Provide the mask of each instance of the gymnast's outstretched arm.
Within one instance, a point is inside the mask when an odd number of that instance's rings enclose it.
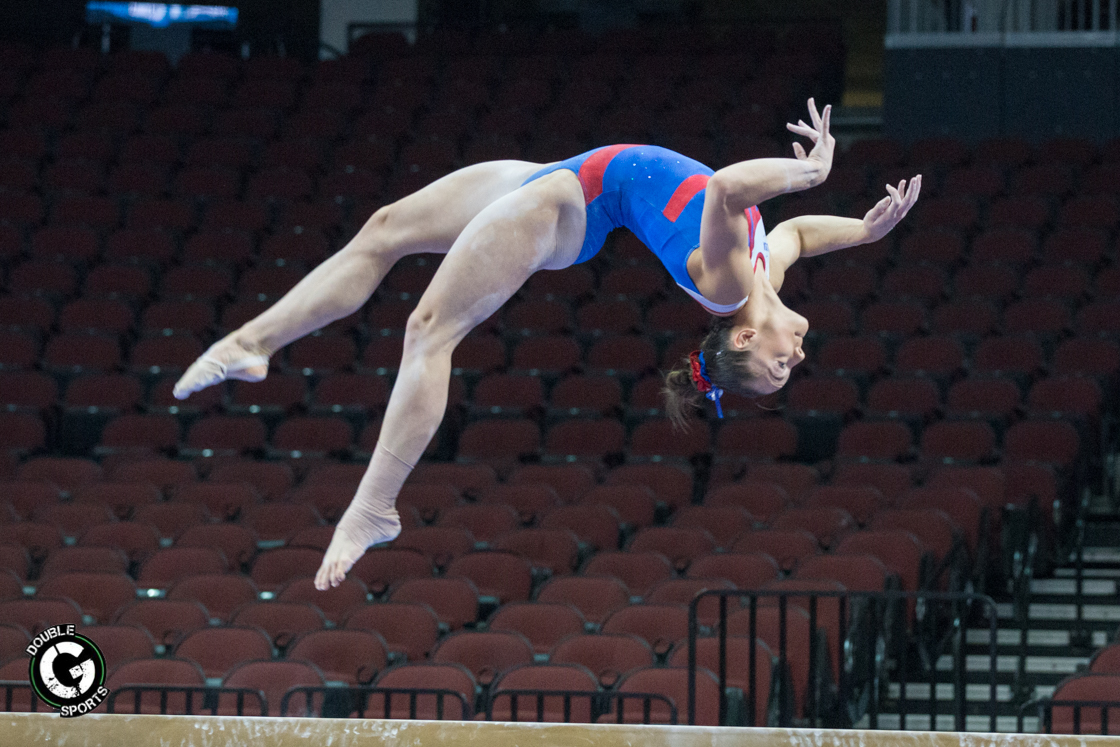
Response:
[[[790,254],[790,261],[795,261],[799,257],[812,257],[848,247],[873,242],[882,238],[903,219],[916,202],[921,189],[921,175],[917,175],[907,183],[904,179],[896,188],[887,184],[888,194],[869,211],[862,220],[832,216],[815,215],[801,216],[782,222],[770,231],[769,238],[774,249],[781,245],[785,253]]]
[[[808,138],[814,145],[808,154],[800,143],[794,142],[793,147],[796,158],[768,158],[754,159],[733,164],[715,172],[706,186],[706,208],[709,201],[713,201],[731,214],[741,214],[745,210],[778,195],[805,190],[823,183],[831,170],[835,141],[830,132],[831,106],[826,106],[822,115],[818,111],[812,97],[808,102],[811,125],[799,120],[797,124],[786,124],[790,131]]]

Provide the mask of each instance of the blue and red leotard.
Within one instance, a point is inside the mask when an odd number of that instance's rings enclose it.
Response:
[[[576,263],[588,261],[599,252],[608,233],[618,227],[627,227],[658,257],[678,285],[712,313],[731,313],[742,307],[747,299],[735,304],[716,304],[703,297],[687,271],[687,259],[698,248],[706,184],[714,171],[707,166],[667,149],[655,146],[625,144],[602,147],[547,167],[533,174],[525,183],[560,169],[572,170],[579,178],[583,189],[587,213],[587,226],[585,239]],[[756,206],[745,211],[751,224],[750,251],[752,267],[761,261],[768,274],[770,258],[763,221]]]

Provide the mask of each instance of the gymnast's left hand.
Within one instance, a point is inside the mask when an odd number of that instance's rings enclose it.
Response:
[[[897,188],[886,184],[888,195],[876,204],[864,217],[863,225],[869,243],[879,240],[892,230],[905,216],[917,200],[921,187],[921,174],[911,178],[908,185],[906,180],[901,180]]]

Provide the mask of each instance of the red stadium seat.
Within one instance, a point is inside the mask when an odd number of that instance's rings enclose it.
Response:
[[[710,490],[705,499],[705,505],[716,507],[736,507],[744,509],[750,516],[763,523],[769,523],[790,504],[789,496],[785,489],[776,484],[762,482],[747,481],[740,483],[722,485]]]
[[[326,620],[322,612],[316,607],[308,603],[268,601],[270,602],[250,602],[240,607],[232,616],[231,623],[236,626],[253,626],[264,630],[272,640],[275,647],[285,649],[302,634],[312,631],[322,629],[326,626]]]
[[[374,683],[376,687],[387,690],[398,689],[437,689],[459,694],[462,700],[430,694],[418,695],[413,706],[410,697],[389,698],[383,695],[376,695],[370,699],[367,714],[401,719],[413,717],[432,720],[442,717],[469,720],[473,714],[473,704],[477,685],[473,676],[464,667],[454,664],[436,664],[410,663],[402,666],[393,667],[383,672]]]
[[[674,527],[648,527],[639,531],[630,543],[628,549],[632,552],[656,552],[668,557],[676,569],[683,572],[695,558],[712,552],[716,549],[716,541],[705,529]]]
[[[349,629],[366,630],[377,633],[385,639],[390,650],[403,652],[410,661],[424,660],[434,647],[440,634],[439,622],[431,608],[424,604],[382,603],[358,608],[347,618],[345,627]]]
[[[120,610],[113,621],[118,625],[133,625],[145,628],[156,642],[166,645],[171,645],[178,641],[185,633],[209,626],[209,617],[206,610],[197,602],[160,599],[145,599],[136,601]]]
[[[470,580],[477,587],[482,599],[496,600],[498,604],[504,604],[508,602],[528,600],[533,585],[532,566],[527,560],[511,553],[488,551],[478,551],[462,555],[452,561],[448,566],[445,573],[446,578],[464,578]]]
[[[511,631],[519,633],[529,640],[537,654],[546,653],[562,640],[584,631],[586,622],[579,611],[567,604],[515,602],[501,606],[491,617],[488,622],[488,629],[494,631]]]
[[[619,609],[606,620],[601,629],[603,633],[624,633],[638,636],[650,644],[656,654],[663,655],[669,651],[676,642],[684,640],[688,634],[688,614],[687,607],[683,605],[668,605],[638,604]]]
[[[254,583],[244,575],[231,573],[209,574],[202,573],[186,576],[173,585],[166,595],[168,599],[176,601],[193,601],[202,604],[211,616],[227,623],[235,611],[243,605],[256,601],[259,595],[259,591]]]
[[[779,515],[772,524],[774,530],[805,530],[814,536],[822,547],[827,548],[832,547],[842,534],[855,527],[855,521],[847,511],[837,508],[791,508]],[[748,540],[753,535],[747,535],[743,540]],[[736,548],[741,547],[737,543]]]
[[[639,668],[652,666],[654,662],[653,650],[644,639],[629,634],[609,634],[581,635],[577,634],[564,639],[551,650],[549,661],[554,664],[578,664],[593,672],[603,687],[612,687],[625,675]]]
[[[952,462],[975,463],[992,458],[996,444],[996,438],[991,426],[985,422],[967,421],[946,421],[932,424],[923,431],[921,445],[922,456],[928,460],[948,463]]]
[[[418,528],[405,530],[393,541],[392,548],[397,549],[409,549],[421,552],[437,567],[444,568],[457,557],[464,555],[474,549],[476,543],[474,537],[464,529],[452,527],[439,527],[423,526]]]
[[[94,621],[106,623],[113,619],[119,610],[136,599],[137,593],[136,584],[122,572],[75,571],[55,574],[40,581],[36,593],[45,597],[71,599],[81,607],[84,616],[89,616]]]
[[[547,569],[554,575],[563,575],[573,571],[578,561],[578,539],[573,533],[562,529],[520,529],[500,536],[492,543],[494,548],[511,552],[526,558],[536,567]]]
[[[119,666],[107,679],[105,685],[116,691],[127,685],[165,685],[189,687],[203,687],[205,680],[202,672],[194,662],[177,659],[144,658],[126,662]],[[116,713],[157,714],[161,713],[187,715],[187,695],[183,693],[168,693],[165,700],[163,693],[156,691],[139,693],[140,702],[138,709],[135,698],[126,696],[119,699],[115,705]],[[247,700],[246,713],[254,713],[253,700]]]
[[[537,601],[544,603],[568,604],[576,608],[588,622],[599,625],[616,610],[629,604],[630,592],[624,584],[616,578],[608,576],[572,576],[552,579],[541,588],[537,595]]]
[[[340,584],[325,591],[316,590],[313,578],[305,577],[291,581],[275,596],[279,602],[304,602],[315,605],[332,624],[338,624],[355,609],[366,604],[368,592],[363,582],[353,578],[345,578]]]
[[[517,633],[508,631],[498,632],[484,632],[462,631],[446,637],[431,654],[432,663],[452,663],[462,665],[471,672],[480,685],[487,686],[511,669],[520,665],[531,664],[534,660],[534,652],[529,640]]]
[[[598,691],[596,679],[591,671],[580,665],[570,664],[566,665],[551,664],[547,665],[522,665],[510,669],[493,683],[488,711],[490,719],[508,721],[525,721],[590,723],[593,699]],[[530,693],[551,690],[578,693],[587,692],[587,697],[566,698],[559,696],[545,697],[539,700]]]
[[[114,547],[121,550],[134,562],[141,562],[159,549],[159,536],[153,526],[136,522],[108,522],[89,527],[79,536],[78,546]]]
[[[438,578],[425,579],[421,578],[404,581],[391,592],[389,600],[395,602],[427,604],[435,611],[441,622],[446,623],[451,630],[458,630],[468,623],[472,623],[478,618],[478,591],[472,582],[463,578]]]
[[[207,678],[223,679],[237,665],[248,660],[272,658],[273,651],[272,642],[260,628],[227,626],[218,628],[205,628],[189,632],[175,648],[175,657],[196,663]]]

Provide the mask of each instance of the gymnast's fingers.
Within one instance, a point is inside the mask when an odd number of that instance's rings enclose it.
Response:
[[[810,97],[808,100],[808,107],[811,120],[814,128],[818,130],[821,128],[822,120],[816,106],[814,98]]]
[[[801,144],[797,142],[793,142],[793,149],[797,158],[800,160],[805,160],[807,156],[806,152]]]
[[[810,139],[814,140],[820,135],[816,131],[802,124],[796,125],[787,123],[787,128],[792,132]]]
[[[873,206],[867,215],[872,221],[876,220],[885,214],[891,203],[891,198],[888,196],[883,198]]]
[[[887,184],[886,189],[891,197],[892,205],[896,204],[901,202],[901,198],[896,188],[889,184]]]
[[[918,175],[911,179],[908,189],[905,195],[904,211],[908,211],[915,203],[920,192],[921,184],[921,176]]]

